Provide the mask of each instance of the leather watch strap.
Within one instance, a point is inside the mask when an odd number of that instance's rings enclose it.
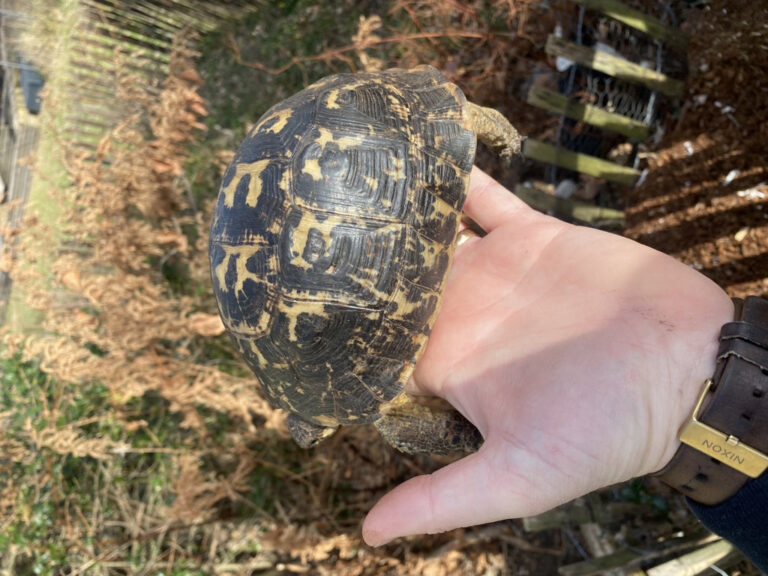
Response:
[[[710,505],[718,504],[736,493],[751,478],[728,464],[739,464],[737,455],[728,448],[729,442],[734,441],[752,448],[764,454],[768,454],[768,301],[755,297],[748,297],[744,301],[734,300],[736,309],[735,320],[724,325],[721,330],[716,370],[698,413],[698,421],[728,436],[727,442],[717,446],[702,444],[699,449],[683,444],[670,462],[658,475],[661,480],[698,502]],[[717,452],[719,460],[708,454],[707,450]]]

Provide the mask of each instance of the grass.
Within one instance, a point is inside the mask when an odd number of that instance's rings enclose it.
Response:
[[[0,438],[4,445],[17,448],[9,459],[0,460],[0,490],[3,494],[4,512],[0,534],[0,554],[20,556],[15,564],[18,574],[56,574],[56,566],[64,566],[68,551],[66,538],[62,538],[62,502],[66,500],[71,508],[85,515],[91,514],[98,499],[93,499],[94,484],[98,482],[99,463],[96,458],[87,456],[75,457],[67,450],[76,451],[90,442],[90,448],[95,454],[96,444],[108,445],[124,435],[110,413],[107,389],[97,385],[85,386],[76,390],[51,380],[34,363],[22,361],[17,355],[3,360],[0,366],[0,413],[4,415]],[[68,436],[68,443],[50,443],[46,431],[52,429],[62,430],[74,425],[81,433],[76,437]],[[92,422],[84,426],[78,426],[83,422]]]
[[[60,574],[59,569],[93,567],[118,559],[136,571],[169,563],[157,560],[174,540],[184,548],[168,574],[204,574],[197,559],[204,554],[204,542],[188,533],[196,524],[175,523],[166,519],[178,496],[179,455],[202,452],[202,444],[220,445],[218,451],[208,451],[203,463],[204,482],[226,476],[227,469],[238,465],[225,455],[233,450],[226,432],[233,426],[224,415],[209,411],[205,422],[215,437],[205,440],[190,434],[162,397],[151,393],[116,407],[108,388],[95,382],[77,386],[52,380],[35,364],[14,356],[0,361],[0,495],[0,556],[6,564],[14,566],[14,574]],[[245,478],[244,488],[249,494],[248,505],[221,510],[229,519],[271,513],[286,477],[267,467],[252,470]],[[259,449],[263,457],[281,459],[279,444],[263,444]]]

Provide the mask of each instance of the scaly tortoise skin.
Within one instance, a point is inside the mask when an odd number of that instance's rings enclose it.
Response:
[[[210,256],[214,291],[224,325],[272,404],[289,411],[288,428],[300,446],[311,446],[341,425],[374,423],[392,445],[405,452],[450,453],[476,450],[483,440],[477,430],[455,410],[426,408],[411,401],[402,390],[425,346],[436,317],[458,234],[462,208],[475,155],[476,135],[506,156],[520,151],[520,136],[500,113],[468,103],[460,89],[431,67],[423,66],[411,70],[393,69],[375,73],[341,74],[327,77],[269,109],[245,139],[224,175],[211,231]]]

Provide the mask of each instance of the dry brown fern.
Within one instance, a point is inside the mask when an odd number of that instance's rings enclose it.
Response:
[[[194,70],[192,55],[181,41],[171,56],[170,73],[160,85],[150,85],[135,76],[123,57],[116,53],[116,110],[120,110],[120,120],[104,134],[94,151],[73,145],[65,132],[55,132],[69,184],[51,188],[51,200],[62,207],[58,233],[63,242],[52,251],[51,232],[30,216],[17,254],[24,267],[5,260],[20,290],[25,291],[28,305],[45,313],[41,329],[32,335],[5,334],[5,355],[19,354],[22,361],[33,360],[54,380],[78,390],[97,382],[107,387],[116,420],[132,400],[151,392],[165,400],[168,411],[181,415],[179,421],[201,453],[215,446],[204,415],[212,411],[229,416],[234,427],[253,434],[252,414],[258,414],[268,425],[279,427],[275,414],[259,395],[254,380],[222,373],[214,363],[203,363],[205,341],[222,333],[210,291],[207,252],[207,238],[211,204],[198,208],[190,200],[184,178],[189,145],[204,127],[205,103],[199,95],[200,78]],[[133,450],[126,442],[89,437],[78,422],[59,424],[53,416],[42,423],[29,423],[24,432],[31,446],[45,453],[111,461]],[[186,514],[202,517],[210,514],[215,503],[248,489],[244,481],[252,465],[247,463],[228,474],[205,481],[195,495],[178,494]],[[180,477],[208,478],[197,458],[177,461]],[[174,285],[165,274],[169,266],[182,271],[183,277]],[[51,108],[68,99],[61,92],[45,103]],[[36,262],[47,262],[48,276]]]

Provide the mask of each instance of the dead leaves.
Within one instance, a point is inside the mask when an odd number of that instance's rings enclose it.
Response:
[[[179,472],[174,488],[177,498],[168,513],[169,518],[187,523],[205,520],[208,513],[213,510],[215,504],[222,500],[237,501],[241,499],[240,495],[248,490],[250,476],[256,466],[255,462],[244,454],[239,459],[235,470],[229,475],[217,477],[209,473],[202,472],[201,454],[186,453],[178,457],[177,462]]]
[[[356,50],[356,54],[361,64],[364,71],[369,72],[382,70],[386,64],[383,60],[372,56],[366,51],[366,47],[380,38],[379,34],[383,25],[380,15],[373,15],[369,17],[360,16],[356,33],[352,36],[352,41],[354,45],[360,47]]]
[[[182,254],[186,254],[188,250],[188,241],[187,236],[177,230],[162,230],[164,231],[157,232],[155,237],[158,243],[162,245],[169,245],[174,249]]]
[[[218,314],[194,313],[189,318],[189,326],[192,332],[202,336],[217,336],[225,332],[225,328]]]
[[[81,274],[79,269],[72,268],[64,271],[60,276],[59,280],[64,287],[73,292],[80,292],[82,289]]]
[[[202,213],[187,196],[184,167],[188,159],[187,145],[204,126],[201,120],[208,112],[197,90],[202,82],[187,53],[174,53],[171,69],[178,72],[168,77],[159,91],[150,91],[122,68],[116,107],[123,117],[91,153],[67,144],[66,135],[59,135],[70,185],[51,190],[51,200],[63,207],[59,229],[67,244],[52,246],[51,234],[29,218],[19,256],[27,263],[48,262],[50,277],[26,292],[45,313],[42,333],[26,339],[8,337],[7,353],[19,352],[23,360],[36,360],[55,381],[79,386],[96,381],[106,386],[117,411],[132,399],[153,392],[167,401],[169,411],[181,414],[181,426],[188,429],[202,449],[211,439],[206,418],[212,411],[229,416],[235,428],[253,432],[252,414],[258,414],[263,422],[276,422],[276,414],[259,395],[257,383],[251,378],[239,378],[220,372],[216,365],[199,364],[201,338],[212,338],[225,332],[220,319],[211,309],[207,249],[210,206]],[[238,493],[249,489],[245,480],[254,464],[239,466],[230,474],[212,479],[203,473],[199,455],[176,462],[180,468],[178,517],[204,517],[221,498],[236,499]],[[134,450],[129,445],[85,433],[85,422],[59,424],[50,416],[44,426],[30,422],[24,431],[32,447],[62,455],[108,460]],[[166,276],[178,268],[189,278],[182,290],[172,288]],[[13,453],[20,447],[2,444]],[[12,262],[5,260],[3,266],[12,269]]]
[[[25,426],[25,432],[38,450],[47,449],[62,455],[71,455],[78,458],[87,457],[103,460],[109,459],[115,454],[128,449],[129,445],[122,442],[115,442],[105,437],[95,438],[85,436],[81,430],[82,426],[89,423],[88,421],[71,423],[61,426],[56,426],[52,421],[48,421],[47,426],[38,431],[29,419]]]

